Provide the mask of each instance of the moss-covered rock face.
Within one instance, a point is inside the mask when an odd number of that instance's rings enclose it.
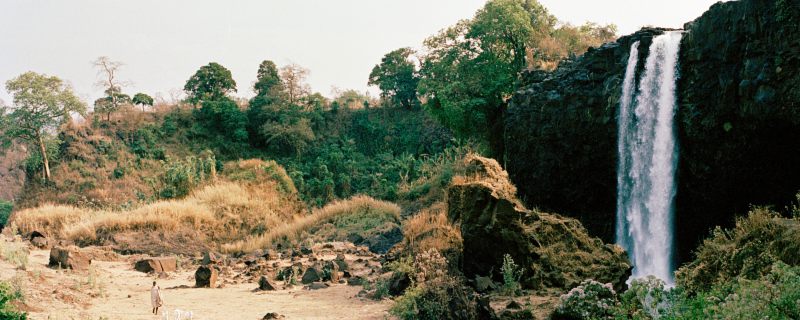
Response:
[[[717,4],[695,21],[687,24],[680,50],[679,104],[676,119],[679,135],[679,155],[676,230],[678,261],[687,261],[691,251],[714,225],[732,225],[734,214],[745,214],[750,204],[773,204],[782,209],[800,188],[800,36],[800,0],[742,0]],[[652,37],[662,33],[664,29],[645,29],[589,51],[582,56],[564,63],[552,73],[533,71],[523,76],[523,84],[511,100],[505,119],[505,164],[512,180],[518,186],[521,199],[528,205],[578,218],[591,233],[606,241],[613,241],[616,203],[617,123],[619,100],[627,60],[632,42],[640,41],[639,60],[644,61]]]
[[[467,164],[467,175],[455,177],[447,193],[448,215],[450,219],[460,225],[463,242],[463,272],[468,278],[490,275],[500,280],[500,268],[505,254],[510,254],[516,263],[522,267],[523,273],[520,281],[525,289],[545,289],[550,288],[567,289],[575,286],[585,279],[593,279],[606,283],[612,283],[618,290],[623,288],[631,270],[626,254],[619,246],[605,244],[599,239],[590,237],[578,220],[526,209],[515,196],[516,188],[509,182],[507,174],[495,160],[469,155],[466,160]]]

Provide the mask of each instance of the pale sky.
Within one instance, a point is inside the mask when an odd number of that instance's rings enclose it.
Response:
[[[133,83],[123,91],[130,94],[144,92],[154,96],[159,92],[168,98],[170,90],[181,89],[188,78],[201,66],[213,61],[230,69],[238,85],[238,96],[249,97],[253,95],[251,88],[259,63],[267,58],[281,65],[296,63],[311,70],[309,82],[313,90],[330,97],[332,87],[377,93],[377,89],[366,85],[369,72],[385,53],[400,47],[420,47],[424,39],[462,19],[471,18],[486,0],[279,0],[244,0],[222,1],[196,0],[0,0],[0,98],[10,105],[12,99],[5,90],[6,81],[26,71],[34,71],[60,77],[73,85],[77,94],[89,104],[102,95],[102,89],[94,87],[96,72],[90,63],[101,55],[126,63],[119,73],[120,78]],[[697,17],[716,1],[706,0],[539,0],[562,21],[578,25],[587,21],[618,24],[620,36],[631,33],[645,25],[679,27]]]

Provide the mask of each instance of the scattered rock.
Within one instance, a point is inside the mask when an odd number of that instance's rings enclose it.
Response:
[[[411,282],[409,275],[403,272],[394,272],[389,280],[389,294],[393,296],[398,296],[403,294],[406,289],[410,286]]]
[[[309,267],[305,272],[302,277],[302,278],[301,282],[304,284],[308,284],[322,279],[321,274],[321,272],[315,267]]]
[[[203,287],[216,288],[219,272],[215,267],[203,265],[199,267],[195,273],[195,277],[196,287]]]
[[[31,240],[31,244],[38,248],[43,248],[41,249],[47,248],[48,244],[47,238],[38,236],[37,237],[33,237]]]
[[[305,247],[301,247],[300,252],[301,254],[305,255],[309,255],[313,253],[313,250],[311,248]]]
[[[330,284],[322,282],[313,282],[304,287],[304,289],[309,290],[315,290],[324,289],[330,287]]]
[[[206,266],[212,264],[217,264],[221,263],[223,259],[221,255],[217,253],[212,252],[208,251],[210,252],[205,252],[203,257],[202,264]]]
[[[486,277],[478,276],[476,274],[475,281],[475,288],[477,292],[482,293],[488,292],[488,291],[496,289],[497,285],[496,284],[490,277]]]
[[[352,277],[347,279],[347,284],[353,286],[358,286],[363,285],[366,281],[363,277],[359,276],[355,276],[357,277]]]
[[[340,253],[340,255],[339,253],[334,261],[337,264],[340,271],[345,271],[345,272],[349,270],[345,255]]]
[[[261,276],[258,283],[259,283],[259,287],[258,289],[262,291],[272,291],[276,290],[276,288],[274,284],[265,276]]]
[[[148,273],[154,272],[156,273],[175,272],[177,268],[177,261],[176,257],[151,257],[135,262],[134,269],[141,272]]]
[[[285,317],[284,316],[277,313],[271,312],[266,314],[265,314],[262,320],[266,320],[281,319],[285,319]]]
[[[87,270],[91,263],[91,259],[76,247],[67,247],[55,246],[50,250],[49,267],[65,268],[82,271]]]

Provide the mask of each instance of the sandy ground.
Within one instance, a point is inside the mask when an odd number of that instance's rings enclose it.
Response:
[[[267,312],[275,312],[289,319],[384,319],[388,317],[386,311],[391,305],[391,301],[376,301],[355,297],[362,287],[337,284],[325,289],[315,290],[305,290],[298,286],[293,289],[268,292],[253,292],[257,285],[249,283],[227,285],[223,288],[174,288],[183,285],[190,286],[194,284],[193,270],[181,270],[165,279],[155,279],[149,275],[133,270],[131,263],[126,261],[111,262],[93,261],[91,272],[75,272],[68,270],[54,270],[46,267],[50,251],[36,250],[30,252],[27,270],[20,270],[7,261],[0,259],[0,280],[21,282],[26,296],[26,307],[31,319],[162,319],[162,315],[152,315],[149,292],[152,282],[157,281],[162,290],[165,306],[168,311],[176,309],[191,311],[196,319],[261,319]]]

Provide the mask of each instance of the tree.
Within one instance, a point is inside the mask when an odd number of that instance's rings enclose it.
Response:
[[[310,71],[297,64],[290,64],[280,68],[280,76],[284,86],[288,95],[288,102],[291,104],[296,104],[303,97],[310,93],[310,87],[305,82],[310,72]]]
[[[132,103],[136,105],[140,105],[142,108],[143,113],[145,110],[145,106],[153,106],[154,100],[152,97],[146,94],[142,93],[136,93],[132,99]]]
[[[185,84],[184,89],[188,96],[187,101],[195,105],[200,104],[206,101],[217,101],[221,100],[231,93],[237,91],[235,82],[230,71],[218,63],[212,62],[207,65],[200,68]]]
[[[124,64],[119,61],[114,61],[105,56],[100,56],[92,63],[98,70],[97,72],[98,80],[95,85],[103,88],[107,96],[107,103],[103,103],[103,108],[98,112],[107,113],[109,121],[111,113],[116,112],[121,104],[125,103],[130,101],[130,97],[122,93],[122,87],[129,85],[129,82],[119,80],[117,76],[118,71]]]
[[[380,63],[373,68],[368,81],[368,85],[377,85],[381,90],[384,98],[409,109],[418,103],[417,96],[417,87],[419,79],[416,73],[416,68],[415,63],[409,59],[415,52],[409,48],[402,48],[393,51],[385,55]]]
[[[278,69],[274,62],[269,60],[265,60],[260,63],[257,73],[257,79],[254,85],[254,90],[257,96],[263,96],[268,97],[273,100],[283,97],[285,95],[284,90],[285,89],[279,75]]]
[[[2,115],[4,128],[2,134],[5,141],[20,140],[40,150],[43,161],[43,176],[46,181],[51,179],[49,163],[45,142],[48,136],[48,131],[56,129],[60,125],[71,119],[71,114],[76,113],[84,115],[86,111],[86,105],[76,97],[71,88],[59,78],[31,72],[26,72],[6,83],[6,90],[13,95],[13,105],[10,109],[10,113]]]

